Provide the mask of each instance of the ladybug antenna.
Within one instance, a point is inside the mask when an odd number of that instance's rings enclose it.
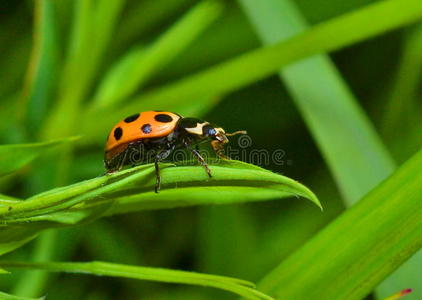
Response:
[[[224,135],[229,136],[233,136],[239,134],[247,134],[247,131],[243,130],[239,130],[241,131],[237,131],[232,133],[227,133]]]

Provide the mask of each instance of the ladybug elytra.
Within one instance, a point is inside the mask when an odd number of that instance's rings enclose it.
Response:
[[[184,118],[175,113],[160,111],[146,111],[129,116],[114,126],[108,136],[105,151],[104,164],[108,173],[114,172],[120,170],[123,166],[139,164],[145,163],[153,160],[155,164],[156,178],[155,192],[159,192],[161,179],[159,168],[159,162],[165,159],[170,155],[172,151],[178,148],[186,148],[194,155],[205,169],[209,177],[211,177],[211,172],[207,164],[198,151],[197,146],[200,143],[209,140],[213,149],[220,158],[228,159],[222,152],[224,144],[228,143],[227,136],[231,136],[237,134],[245,134],[245,131],[238,131],[230,134],[225,132],[223,128],[214,125],[202,120],[195,118]],[[133,154],[136,154],[137,158],[134,164]]]

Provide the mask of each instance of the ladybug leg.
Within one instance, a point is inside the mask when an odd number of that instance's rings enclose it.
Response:
[[[185,142],[185,146],[188,150],[192,152],[192,153],[198,160],[205,169],[207,173],[210,178],[212,177],[211,171],[208,166],[208,165],[198,151],[198,150],[192,148],[189,144]]]
[[[126,153],[124,153],[124,154],[120,156],[117,163],[115,168],[114,168],[112,172],[116,172],[120,171],[123,167],[126,159]]]
[[[155,193],[158,193],[159,189],[160,191],[161,182],[160,171],[158,161],[159,161],[158,156],[157,156],[154,163],[155,165],[156,181],[155,189]]]
[[[163,160],[169,156],[174,147],[162,151],[157,154],[154,161],[156,177],[155,193],[158,193],[160,189],[161,185],[161,180],[159,164],[160,161]]]
[[[226,160],[230,160],[230,158],[223,154],[223,144],[221,142],[214,140],[212,142],[211,140],[211,145],[216,154],[221,158]]]

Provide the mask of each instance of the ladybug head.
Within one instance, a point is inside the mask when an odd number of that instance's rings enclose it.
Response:
[[[213,148],[219,156],[224,157],[222,151],[224,144],[228,143],[229,141],[227,137],[232,136],[238,134],[246,134],[246,131],[237,131],[233,133],[226,133],[224,129],[220,127],[205,121],[199,119],[193,118],[182,118],[177,125],[181,128],[187,133],[207,140],[211,139],[211,144]]]
[[[220,127],[218,127],[212,124],[208,124],[204,126],[203,127],[202,132],[203,130],[203,136],[219,142],[219,143],[224,144],[228,143],[228,139],[227,136],[231,136],[239,134],[246,134],[246,131],[237,131],[233,133],[226,133],[224,129]]]
[[[223,128],[214,126],[212,124],[208,124],[203,127],[203,136],[212,139],[211,144],[217,155],[223,158],[227,159],[229,157],[227,157],[222,153],[224,145],[225,144],[229,142],[228,138],[226,137],[231,136],[238,134],[246,134],[246,131],[238,131],[231,133],[226,133]]]

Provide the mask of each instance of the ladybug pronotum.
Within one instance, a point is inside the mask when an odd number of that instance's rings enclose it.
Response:
[[[146,111],[129,116],[114,126],[108,136],[105,151],[104,164],[108,174],[122,169],[122,167],[135,164],[131,154],[136,153],[138,157],[137,164],[147,163],[150,158],[155,162],[156,180],[155,192],[159,192],[161,180],[159,166],[159,162],[165,159],[170,155],[172,151],[178,148],[187,148],[198,160],[205,169],[209,177],[211,177],[211,172],[203,157],[198,153],[197,145],[202,142],[209,140],[213,149],[220,158],[229,159],[222,152],[224,144],[228,143],[227,136],[231,136],[237,134],[245,134],[245,131],[238,131],[230,134],[225,132],[223,128],[214,125],[202,120],[195,118],[184,118],[175,113],[160,111]]]

